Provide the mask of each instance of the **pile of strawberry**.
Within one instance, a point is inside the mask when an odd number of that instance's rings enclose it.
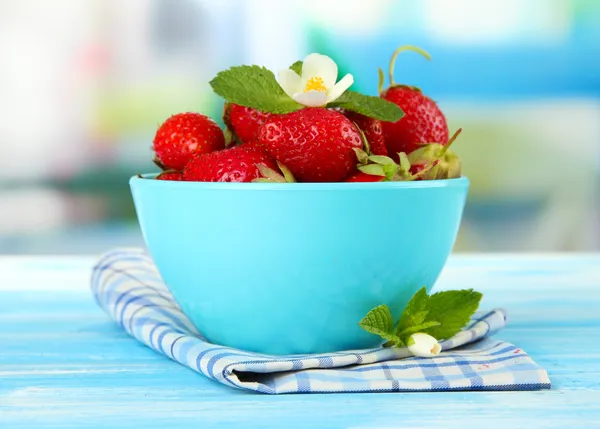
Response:
[[[380,68],[379,98],[348,91],[335,102],[319,107],[305,107],[286,96],[278,85],[272,72],[256,66],[239,66],[220,73],[211,82],[213,89],[226,100],[223,118],[228,130],[224,133],[214,120],[200,113],[180,113],[168,118],[158,129],[153,142],[156,164],[164,171],[157,176],[158,180],[225,182],[367,182],[453,179],[462,176],[460,159],[448,148],[459,133],[460,129],[450,139],[446,118],[436,103],[415,87],[393,83],[393,70],[396,57],[402,50],[414,50],[429,58],[425,51],[412,47],[402,47],[395,51],[390,62],[390,86],[383,91],[383,73]],[[300,74],[303,63],[297,62],[289,68]]]

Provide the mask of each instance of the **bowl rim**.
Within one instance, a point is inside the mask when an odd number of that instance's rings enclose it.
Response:
[[[278,183],[249,183],[227,182],[194,182],[174,181],[148,180],[156,177],[159,173],[147,173],[144,174],[132,176],[129,181],[130,186],[150,186],[166,188],[189,189],[219,189],[242,190],[285,191],[308,191],[337,190],[341,191],[356,190],[411,189],[444,188],[467,188],[470,183],[469,179],[465,176],[453,179],[401,182],[328,182],[320,183],[312,182],[292,183],[288,184]]]

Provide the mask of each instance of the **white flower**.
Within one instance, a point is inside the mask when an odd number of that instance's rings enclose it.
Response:
[[[329,57],[321,54],[314,53],[307,56],[303,63],[302,72],[301,76],[289,68],[280,71],[278,75],[278,83],[287,94],[297,102],[308,107],[316,107],[323,106],[332,101],[338,98],[353,84],[354,80],[352,74],[346,74],[340,81],[336,83],[338,72],[337,64]]]
[[[414,356],[425,357],[430,357],[437,356],[441,351],[441,347],[437,340],[433,337],[427,334],[423,333],[415,333],[410,336],[407,345],[409,350]]]

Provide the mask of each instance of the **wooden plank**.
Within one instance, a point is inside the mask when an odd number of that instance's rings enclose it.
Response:
[[[438,283],[437,288],[475,287],[485,293],[484,307],[500,306],[508,309],[510,324],[498,336],[522,347],[550,373],[554,389],[543,392],[477,392],[266,396],[237,391],[210,381],[140,345],[116,327],[91,299],[87,283],[94,258],[0,258],[0,428],[38,428],[113,427],[124,428],[185,427],[288,428],[313,427],[325,428],[466,427],[485,424],[486,429],[513,427],[600,427],[600,255],[576,255],[463,255],[453,256]]]

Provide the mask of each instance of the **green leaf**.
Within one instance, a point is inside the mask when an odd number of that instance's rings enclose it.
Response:
[[[369,155],[369,160],[375,163],[383,165],[395,165],[395,161],[391,158],[386,156],[378,155],[371,155],[370,157]]]
[[[391,164],[386,164],[382,166],[384,173],[386,177],[387,178],[391,180],[395,175],[397,173],[398,167],[395,163]]]
[[[441,323],[431,320],[433,321],[429,321],[409,327],[403,330],[397,334],[398,336],[406,342],[408,341],[408,337],[413,334],[419,332],[424,332],[428,329],[439,326]]]
[[[281,183],[285,183],[286,181],[284,177],[285,176],[283,176],[272,169],[268,167],[265,164],[261,163],[260,164],[256,164],[256,166],[262,176],[272,182]]]
[[[367,315],[358,323],[361,327],[369,332],[379,335],[381,333],[391,333],[393,330],[394,322],[389,307],[384,304],[376,307],[367,313]]]
[[[365,165],[368,164],[369,158],[369,157],[368,153],[361,149],[357,148],[353,148],[354,151],[357,157],[358,162]]]
[[[299,110],[304,107],[286,94],[277,82],[273,73],[268,69],[254,65],[250,66],[245,65],[241,66],[236,66],[224,71],[219,72],[209,83],[215,92],[226,100],[233,103],[267,112],[279,114],[289,113]]]
[[[390,339],[385,343],[383,345],[384,348],[395,347],[401,347],[405,346],[405,343],[398,337],[392,334],[391,339]]]
[[[399,155],[400,166],[402,170],[406,171],[407,172],[410,170],[411,166],[410,162],[406,153],[402,152],[401,152],[397,155]]]
[[[428,318],[438,321],[440,325],[426,329],[425,332],[439,340],[447,339],[455,335],[468,324],[473,313],[478,309],[482,294],[471,289],[466,290],[460,290],[444,291],[436,293],[430,296],[427,301],[427,306],[429,310]]]
[[[376,164],[370,164],[366,165],[359,165],[357,169],[366,174],[374,175],[379,176],[386,176],[386,173],[382,165]]]
[[[381,305],[369,311],[365,317],[359,322],[359,326],[366,331],[381,337],[387,341],[386,348],[393,345],[397,346],[402,344],[402,342],[398,336],[393,333],[394,322],[389,307],[386,305]]]
[[[428,297],[425,286],[415,293],[405,308],[403,312],[396,328],[396,333],[399,333],[413,326],[422,324],[425,320],[429,312],[427,308]]]
[[[235,134],[228,128],[224,129],[225,145],[227,147],[234,145],[240,144],[241,143]]]
[[[293,174],[289,168],[282,163],[278,161],[277,160],[277,164],[283,174],[286,183],[292,183],[296,182],[295,178]]]
[[[337,99],[327,105],[327,107],[340,107],[347,110],[359,113],[363,115],[384,121],[391,122],[396,122],[404,116],[404,113],[400,107],[393,103],[379,97],[364,95],[357,92],[350,91],[346,91]]]
[[[289,68],[294,71],[299,75],[303,74],[302,73],[303,61],[301,61],[299,60],[292,64]]]
[[[368,156],[370,154],[371,148],[370,150],[370,145],[363,130],[359,127],[357,123],[353,121],[353,123],[359,132],[361,136],[361,139],[363,143],[363,146],[366,152],[364,153]]]

